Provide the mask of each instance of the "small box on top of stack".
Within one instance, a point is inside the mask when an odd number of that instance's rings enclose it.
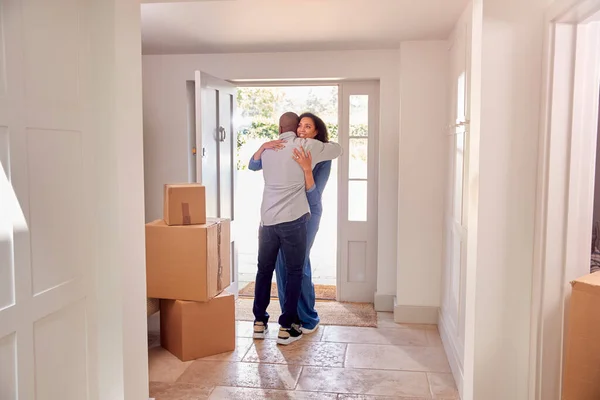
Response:
[[[230,223],[229,219],[206,218],[205,186],[197,184],[166,184],[164,192],[164,218],[146,224],[146,250],[147,296],[161,299],[161,345],[182,360],[186,361],[235,350],[235,305],[233,295],[223,291],[230,285]]]

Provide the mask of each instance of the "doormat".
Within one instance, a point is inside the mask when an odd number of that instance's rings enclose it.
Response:
[[[336,285],[329,285],[315,284],[315,296],[317,300],[325,300],[336,301]],[[239,292],[239,296],[244,297],[254,297],[255,289],[255,282],[250,282],[243,288]],[[271,286],[271,298],[278,298],[277,284],[274,281]]]
[[[377,327],[377,314],[372,303],[353,303],[329,301],[317,301],[315,307],[319,315],[322,326],[323,325],[351,326],[356,327]],[[253,303],[253,299],[240,297],[236,302],[236,320],[241,321],[254,321],[254,316],[252,311]],[[279,302],[273,298],[266,312],[269,313],[271,322],[277,322],[280,315],[280,309]]]

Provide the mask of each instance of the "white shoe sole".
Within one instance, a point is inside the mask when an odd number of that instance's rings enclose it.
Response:
[[[309,329],[302,327],[301,330],[303,334],[311,334],[313,333],[319,328],[320,324],[317,324],[313,329]]]
[[[268,332],[268,328],[267,326],[263,332],[257,332],[253,331],[253,338],[256,339],[263,339],[263,341],[266,337]]]
[[[284,345],[288,345],[292,343],[301,339],[302,337],[302,335],[295,337],[290,336],[289,338],[285,339],[278,338],[277,340],[277,344]]]

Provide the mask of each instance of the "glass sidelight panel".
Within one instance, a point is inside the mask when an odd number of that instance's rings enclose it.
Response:
[[[348,194],[349,194],[348,203],[348,221],[362,222],[367,221],[367,212],[368,184],[366,180],[361,181],[349,181]]]
[[[369,95],[349,95],[349,117],[350,137],[359,137],[368,136],[369,132],[368,133],[369,112],[368,105]]]
[[[464,154],[465,132],[459,132],[455,134],[456,145],[455,150],[455,160],[454,183],[454,197],[453,201],[454,209],[454,218],[457,223],[462,223],[463,197],[464,173]]]
[[[349,141],[349,179],[368,179],[368,139],[361,139],[351,138]]]

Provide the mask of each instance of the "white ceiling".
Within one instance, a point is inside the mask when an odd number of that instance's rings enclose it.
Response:
[[[397,48],[402,40],[446,39],[469,0],[218,0],[178,2],[167,0],[145,0],[141,10],[142,22],[142,48],[144,54],[171,54],[306,51],[383,49]]]

